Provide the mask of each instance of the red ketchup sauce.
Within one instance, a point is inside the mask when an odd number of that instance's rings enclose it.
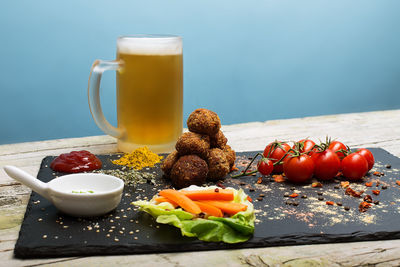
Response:
[[[75,173],[94,170],[102,168],[102,163],[99,158],[98,158],[93,154],[85,150],[80,151],[73,151],[69,153],[65,153],[60,155],[52,161],[50,166],[53,170],[61,172],[70,173]]]

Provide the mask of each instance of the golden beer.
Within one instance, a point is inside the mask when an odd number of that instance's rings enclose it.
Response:
[[[153,38],[131,39],[122,36],[117,43],[117,60],[122,65],[117,71],[117,107],[118,127],[123,133],[118,142],[119,150],[129,152],[138,147],[146,145],[155,152],[168,152],[173,150],[176,141],[182,132],[183,106],[183,64],[181,39],[177,38],[169,40]]]

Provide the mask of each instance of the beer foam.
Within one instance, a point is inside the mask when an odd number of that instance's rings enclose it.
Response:
[[[182,40],[179,36],[147,35],[141,35],[137,36],[132,36],[122,37],[118,38],[117,42],[117,46],[118,52],[126,54],[147,55],[173,55],[182,54]]]

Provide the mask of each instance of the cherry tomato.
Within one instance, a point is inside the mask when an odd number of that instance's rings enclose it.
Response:
[[[343,176],[350,180],[360,180],[368,171],[368,163],[366,159],[361,155],[357,153],[352,153],[347,156],[342,160],[341,165],[341,170],[343,174]]]
[[[266,147],[263,154],[265,158],[270,158],[272,161],[274,163],[285,157],[285,155],[291,148],[287,143],[273,142],[266,146]],[[283,171],[283,164],[281,161],[281,164],[274,165],[273,173],[282,173]],[[280,144],[282,148],[281,149],[278,145],[277,147],[276,144]]]
[[[368,164],[368,170],[371,170],[374,165],[374,157],[372,153],[368,149],[363,148],[359,149],[355,152],[363,156],[367,160]]]
[[[300,152],[302,153],[312,151],[310,150],[317,151],[317,148],[314,148],[315,144],[315,142],[311,140],[307,139],[303,139],[299,141],[298,142],[296,142],[300,144],[299,149]],[[296,148],[296,144],[291,148],[295,149]]]
[[[336,176],[340,169],[340,164],[341,166],[340,160],[338,156],[334,151],[330,149],[326,149],[325,151],[320,152],[316,152],[311,155],[312,160],[313,159],[315,166],[314,171],[314,175],[319,179],[324,180],[328,180],[332,179]]]
[[[334,151],[338,155],[341,160],[345,157],[345,154],[342,152],[337,152],[340,150],[348,150],[346,146],[342,143],[338,141],[332,141],[329,146],[328,148]]]
[[[272,171],[274,167],[272,161],[266,158],[262,158],[258,163],[257,167],[259,172],[263,175],[269,175]]]
[[[285,158],[283,166],[284,172],[286,176],[287,179],[292,182],[301,183],[305,182],[311,178],[313,174],[314,170],[314,163],[310,156],[306,155],[307,154],[303,154],[299,156],[290,156]]]

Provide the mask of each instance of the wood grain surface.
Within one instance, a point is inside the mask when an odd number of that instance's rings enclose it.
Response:
[[[161,265],[170,266],[303,266],[400,266],[400,240],[298,246],[276,247],[254,249],[196,252],[119,256],[21,260],[13,258],[13,250],[29,196],[30,190],[11,179],[0,169],[0,266],[85,266],[98,265],[106,266],[120,264],[147,266]],[[266,144],[276,139],[285,140],[295,140],[306,137],[316,140],[324,140],[327,135],[340,140],[352,147],[381,147],[395,155],[400,157],[400,110],[345,114],[259,122],[230,125],[224,125],[222,129],[227,137],[231,146],[238,151],[262,150]],[[116,146],[115,139],[107,136],[86,137],[4,145],[0,146],[0,167],[7,165],[15,165],[25,170],[33,175],[37,174],[42,159],[46,156],[84,149],[96,154],[103,154],[116,152]]]

